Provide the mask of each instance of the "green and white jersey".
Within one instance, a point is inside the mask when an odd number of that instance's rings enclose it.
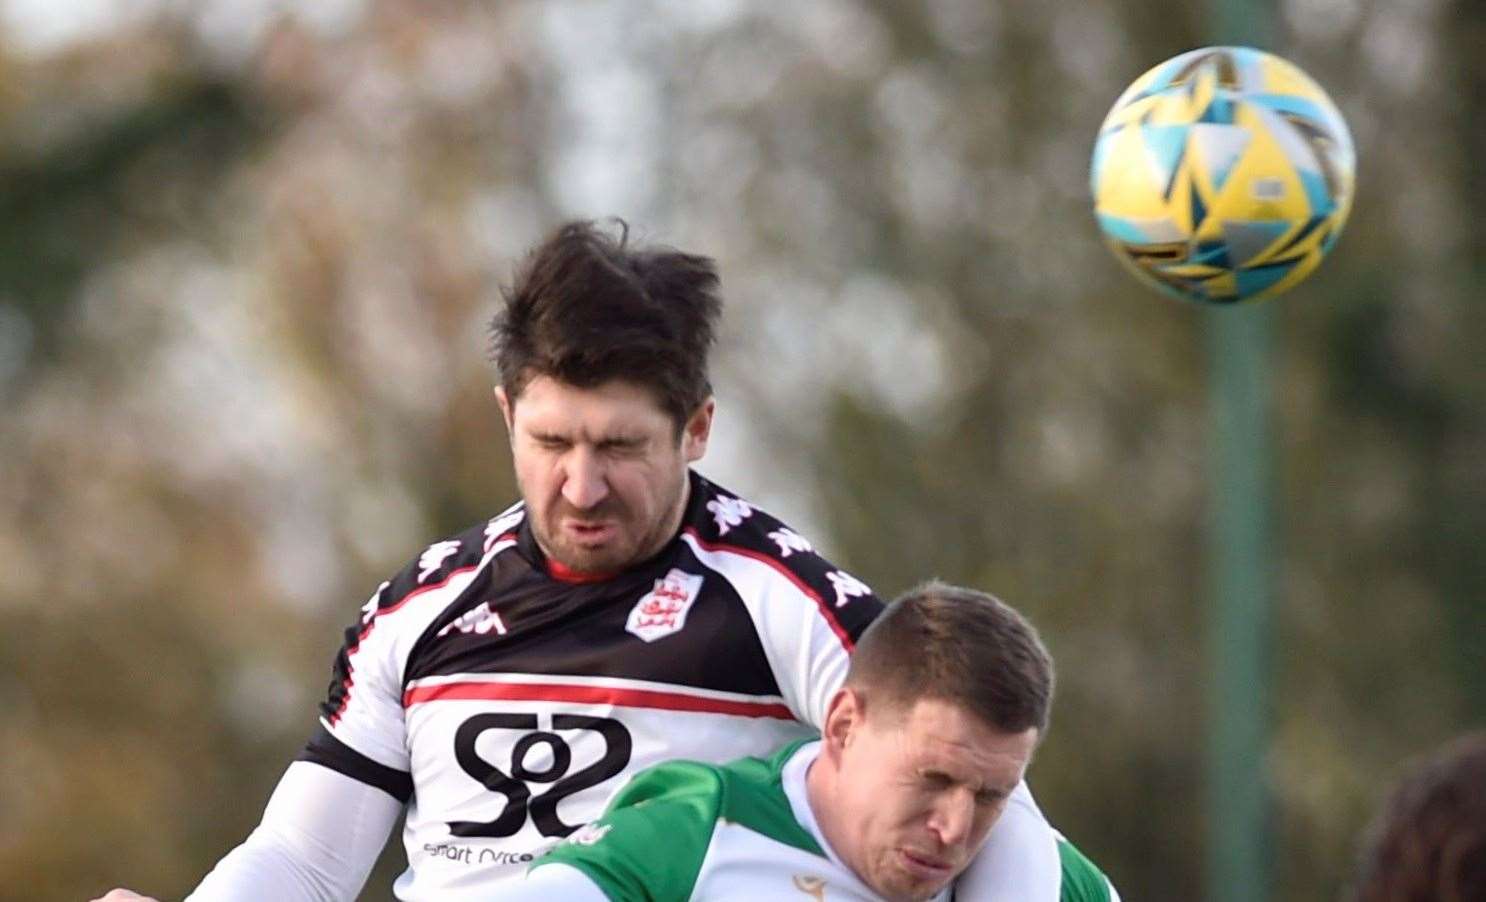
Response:
[[[836,855],[822,835],[808,802],[805,775],[820,751],[818,740],[789,744],[767,759],[745,758],[720,766],[677,760],[641,772],[614,796],[604,815],[554,848],[534,865],[532,879],[549,887],[574,886],[540,878],[535,872],[560,864],[576,870],[611,900],[663,902],[670,900],[756,900],[761,899],[880,900]],[[1118,898],[1104,875],[1073,846],[1060,838],[1061,902],[1117,902]],[[952,898],[948,888],[933,899],[938,902]]]

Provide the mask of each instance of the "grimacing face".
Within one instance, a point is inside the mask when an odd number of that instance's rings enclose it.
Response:
[[[591,388],[578,388],[547,376],[534,376],[514,399],[498,387],[495,392],[509,431],[515,474],[535,536],[547,557],[572,570],[590,575],[617,572],[655,554],[677,530],[687,500],[688,466],[705,453],[715,403],[709,399],[687,421],[678,440],[674,423],[647,388],[616,379]]]
[[[864,882],[888,900],[921,900],[938,893],[971,863],[1025,772],[1037,743],[1037,729],[1007,734],[950,702],[921,698],[905,710],[880,697],[867,701],[852,688],[842,688],[833,699],[827,715],[822,754],[838,755],[838,779],[829,803],[839,831],[836,851]]]

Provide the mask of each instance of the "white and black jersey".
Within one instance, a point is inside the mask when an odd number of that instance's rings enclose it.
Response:
[[[763,755],[821,724],[829,697],[843,680],[852,643],[883,607],[866,586],[817,555],[807,541],[765,513],[693,472],[687,509],[678,536],[650,561],[600,582],[563,577],[543,557],[520,505],[479,527],[432,546],[370,599],[338,655],[319,730],[300,757],[382,790],[409,804],[404,835],[410,866],[394,888],[401,899],[496,898],[503,880],[518,878],[534,857],[600,814],[608,797],[634,772],[674,757],[720,762],[746,755]]]

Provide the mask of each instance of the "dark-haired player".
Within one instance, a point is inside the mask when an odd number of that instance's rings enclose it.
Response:
[[[588,223],[570,223],[534,250],[517,275],[493,328],[499,404],[508,428],[521,502],[487,522],[429,547],[374,594],[346,635],[317,731],[275,789],[260,825],[204,879],[193,900],[348,900],[357,894],[404,808],[408,868],[393,887],[401,900],[490,898],[547,849],[599,815],[608,796],[635,771],[677,757],[717,761],[767,752],[824,724],[829,701],[842,682],[855,640],[883,607],[866,586],[815,553],[807,541],[778,521],[689,469],[706,451],[714,410],[706,364],[720,310],[716,269],[708,258],[663,248],[637,247]],[[981,857],[1029,869],[1058,858],[1056,839],[1022,786],[1013,796]],[[997,866],[986,899],[1056,900],[1058,887],[1003,882],[1019,875]]]

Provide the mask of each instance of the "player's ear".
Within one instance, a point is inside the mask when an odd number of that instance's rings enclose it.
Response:
[[[683,458],[689,463],[698,460],[705,454],[715,411],[715,400],[709,396],[688,419],[683,428],[682,441]]]
[[[827,749],[835,754],[839,754],[852,740],[854,734],[860,725],[862,713],[860,696],[853,688],[842,686],[832,697],[828,705],[825,719],[822,729],[822,739]]]
[[[510,436],[514,441],[513,416],[512,401],[508,396],[504,386],[497,384],[494,388],[494,394]]]

